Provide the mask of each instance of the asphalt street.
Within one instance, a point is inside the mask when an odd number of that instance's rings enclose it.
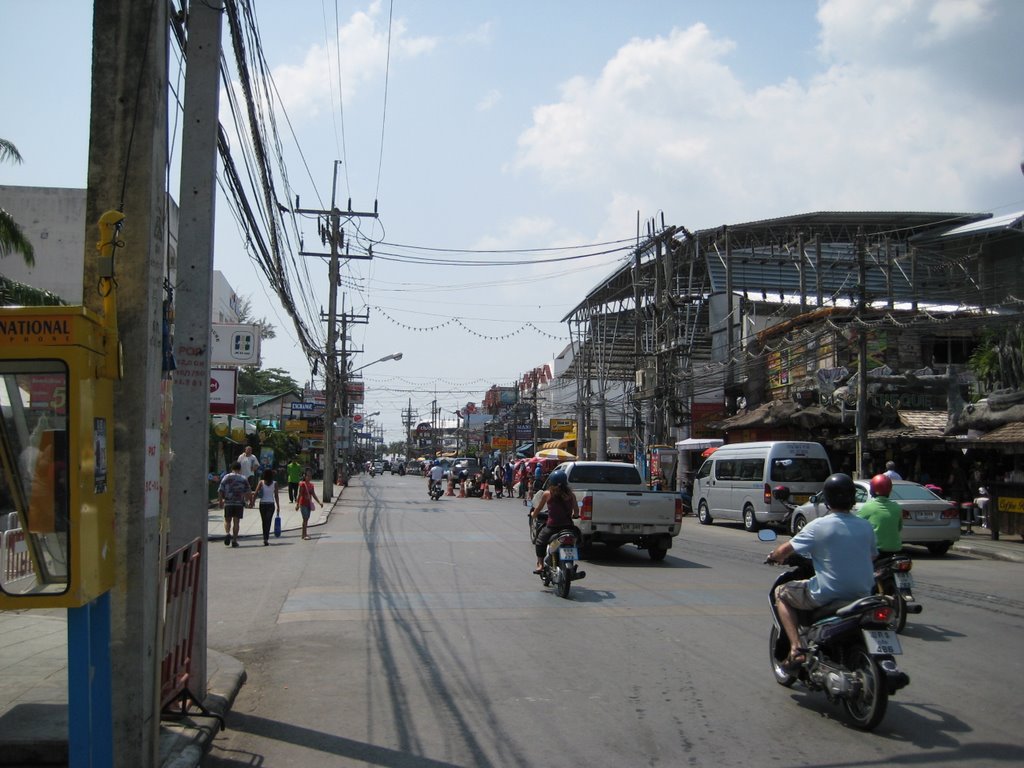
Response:
[[[856,731],[824,696],[775,685],[767,664],[767,590],[776,572],[761,563],[767,546],[735,525],[702,526],[686,517],[681,537],[661,565],[632,547],[597,552],[567,601],[558,598],[535,577],[524,508],[519,500],[428,499],[422,477],[356,477],[325,524],[312,529],[313,540],[283,539],[269,547],[210,548],[209,646],[244,663],[247,677],[203,765],[213,768],[244,766],[768,766],[994,766],[1024,764],[1024,736],[1016,722],[1021,702],[1024,563],[979,558],[956,552],[938,558],[914,549],[917,592],[925,613],[910,618],[901,663],[913,682],[892,699],[884,723],[872,734]]]

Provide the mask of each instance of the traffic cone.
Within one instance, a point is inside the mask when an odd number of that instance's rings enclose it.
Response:
[[[449,482],[448,487],[446,494],[448,496],[455,496],[454,490],[453,488],[454,484]]]
[[[483,498],[489,500],[493,498],[490,489],[490,485],[484,482],[483,487]]]
[[[459,487],[459,491],[458,498],[466,498],[465,492],[464,489],[464,485],[460,483]]]

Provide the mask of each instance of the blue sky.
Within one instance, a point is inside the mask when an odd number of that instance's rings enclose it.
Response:
[[[491,2],[338,2],[337,32],[333,4],[317,0],[255,1],[263,47],[314,180],[308,178],[290,134],[282,135],[292,189],[307,207],[329,199],[333,161],[345,160],[341,197],[363,211],[379,201],[382,225],[366,235],[392,243],[436,248],[517,249],[573,246],[635,237],[637,216],[697,228],[817,210],[923,210],[1007,212],[1024,208],[1024,54],[1017,38],[1024,27],[1024,3],[1008,0],[813,0],[684,2],[553,1]],[[408,402],[425,417],[435,396],[447,410],[479,399],[490,384],[508,384],[558,352],[568,338],[559,319],[624,257],[612,254],[569,263],[537,265],[529,255],[513,266],[416,266],[380,258],[351,264],[345,272],[347,306],[371,315],[354,333],[356,366],[400,350],[404,358],[367,369],[368,411],[380,410],[390,438],[398,436],[399,412]],[[0,0],[0,57],[7,108],[0,117],[0,135],[16,143],[26,162],[0,167],[0,183],[53,186],[85,185],[92,5],[87,2]],[[308,379],[308,365],[294,349],[294,331],[253,270],[225,204],[219,204],[216,265],[279,331],[264,347],[264,364]],[[316,304],[326,306],[326,267],[313,262],[307,287]],[[340,40],[345,147],[339,126],[336,43]],[[393,10],[390,61],[385,68],[389,13]],[[381,151],[385,71],[389,87]],[[315,240],[313,227],[305,228],[307,247]]]

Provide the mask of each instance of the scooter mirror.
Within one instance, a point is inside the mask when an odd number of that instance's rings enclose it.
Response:
[[[777,538],[777,533],[772,529],[766,529],[760,529],[757,533],[759,540],[767,542],[770,541],[775,541]]]

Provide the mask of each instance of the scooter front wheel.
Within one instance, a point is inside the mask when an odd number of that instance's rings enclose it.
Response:
[[[789,654],[789,644],[784,636],[780,639],[779,628],[773,624],[770,632],[769,643],[769,656],[773,674],[777,683],[785,687],[791,687],[796,680],[796,676],[790,673],[782,666]]]

